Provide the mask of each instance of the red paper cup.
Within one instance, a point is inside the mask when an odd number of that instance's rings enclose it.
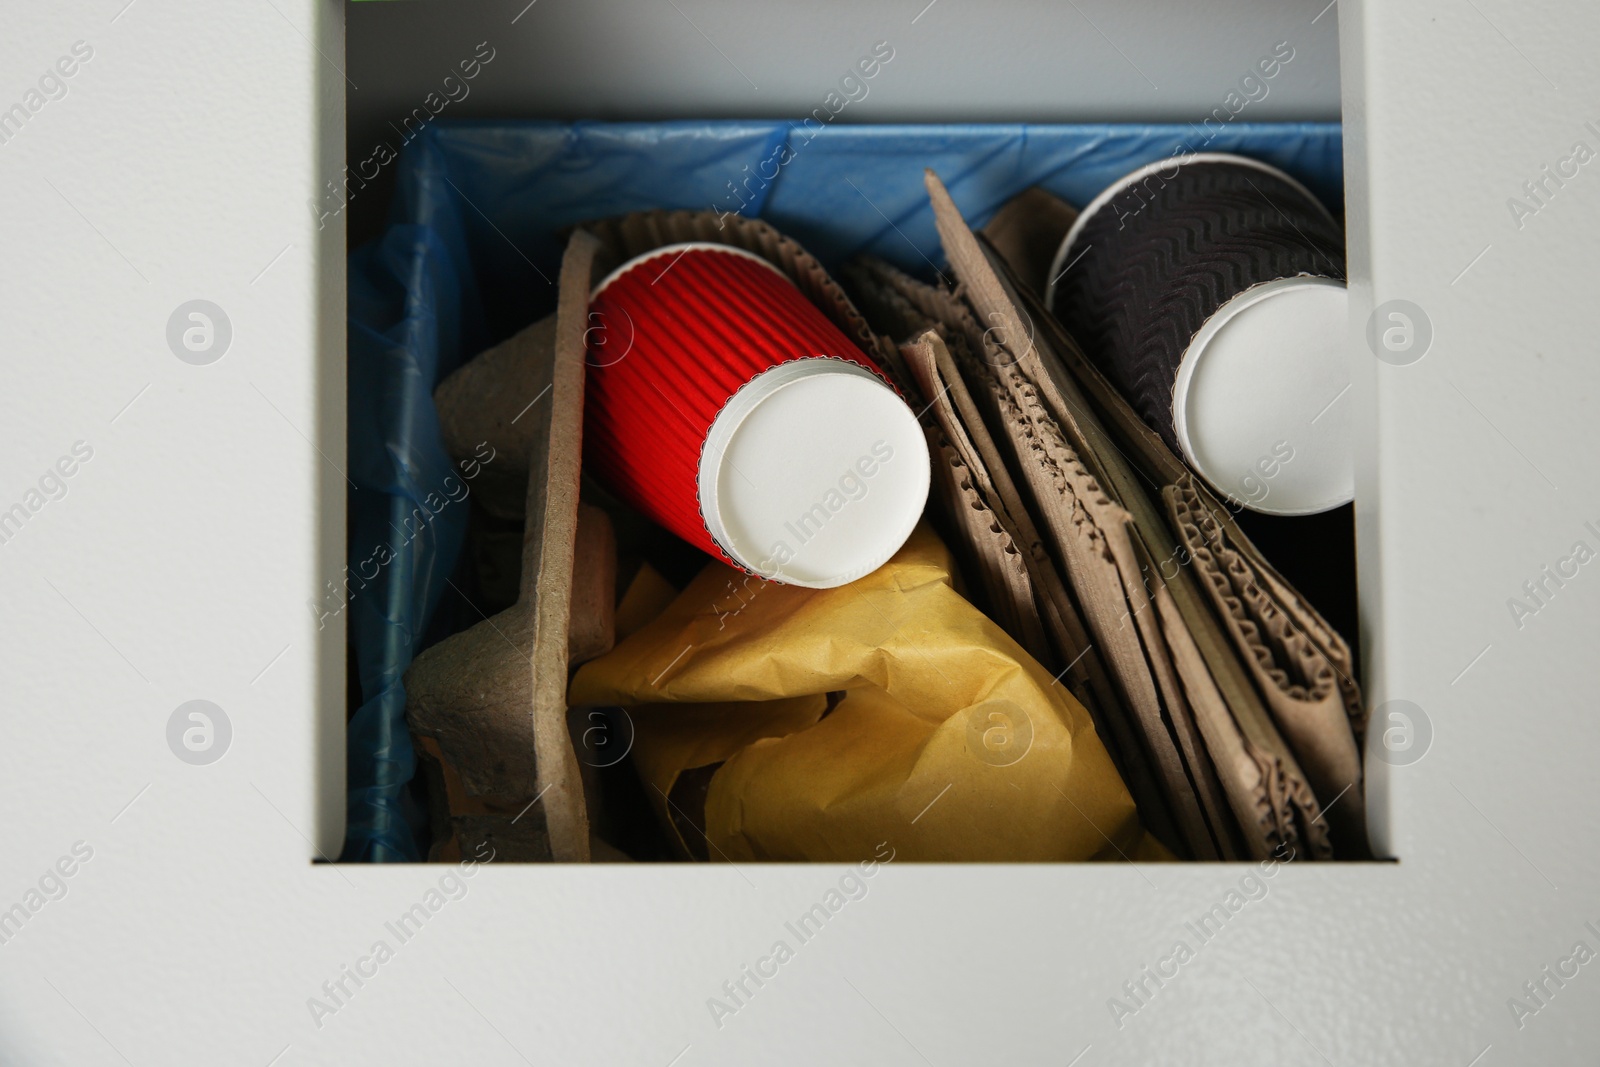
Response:
[[[842,585],[877,569],[900,548],[923,513],[931,479],[926,441],[915,415],[873,362],[778,269],[755,254],[710,242],[667,246],[633,259],[602,281],[591,297],[584,442],[586,468],[619,497],[694,546],[765,578],[815,589]]]

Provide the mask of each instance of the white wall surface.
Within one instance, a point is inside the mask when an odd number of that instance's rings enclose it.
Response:
[[[485,41],[497,51],[494,64],[449,111],[451,116],[573,119],[788,118],[809,114],[845,73],[880,40],[895,48],[893,76],[878,79],[841,117],[841,122],[1202,121],[1277,42],[1289,42],[1294,61],[1240,117],[1254,121],[1337,120],[1339,113],[1337,9],[1327,0],[1208,0],[1204,3],[1130,3],[1125,0],[1019,0],[977,3],[966,0],[826,0],[804,3],[741,3],[735,0],[524,0],[349,4],[349,124],[351,157],[359,160],[437,86],[447,67]],[[351,204],[353,244],[371,237],[383,216],[381,193]]]
[[[1600,11],[1559,0],[1341,4],[1354,292],[1366,305],[1405,298],[1425,309],[1436,335],[1427,357],[1404,368],[1364,361],[1353,396],[1372,431],[1359,499],[1375,700],[1410,699],[1434,730],[1426,756],[1385,776],[1400,864],[1282,869],[1204,945],[1185,926],[1240,885],[1245,866],[889,867],[719,1029],[706,1005],[842,875],[836,867],[482,869],[404,945],[384,927],[439,884],[439,868],[312,866],[309,839],[336,840],[336,820],[318,804],[317,708],[339,708],[339,649],[320,643],[304,603],[340,562],[342,254],[304,207],[337,168],[341,83],[340,8],[313,0],[227,4],[84,0],[11,6],[0,42],[0,104],[19,99],[79,39],[95,57],[0,150],[1,503],[19,500],[78,439],[95,454],[0,552],[0,702],[8,739],[0,759],[0,910],[23,900],[80,840],[94,852],[0,949],[0,1063],[26,1065],[542,1063],[1267,1064],[1558,1064],[1590,1062],[1596,1042],[1600,963],[1582,966],[1518,1028],[1507,1001],[1581,942],[1600,951],[1594,769],[1600,582],[1587,566],[1518,630],[1505,602],[1600,520],[1592,235],[1600,230],[1600,180],[1584,168],[1517,229],[1505,200],[1594,132]],[[622,65],[591,42],[624,41],[631,61],[696,65],[725,92],[744,83],[653,8],[650,18],[572,37],[572,67]],[[1193,8],[1083,8],[1149,74],[1200,42]],[[172,310],[196,297],[222,305],[234,328],[228,353],[206,367],[178,360],[164,335]],[[172,710],[196,697],[217,702],[234,726],[226,756],[205,767],[180,761],[165,738]],[[929,29],[998,56],[1006,7],[941,0],[905,33]],[[1107,1003],[1181,939],[1196,955],[1120,1028]],[[307,1002],[382,937],[396,952],[319,1027]],[[1107,99],[1141,91],[1111,44],[1080,28],[1071,54],[1099,73]],[[949,117],[1023,117],[1031,88],[992,89],[1019,110],[993,115],[948,92]],[[993,58],[949,85],[1033,83]],[[747,70],[784,69],[816,39],[799,31]],[[672,0],[714,38],[738,11]],[[600,8],[538,0],[547,33]],[[854,25],[814,28],[844,59],[857,49]],[[1352,358],[1366,360],[1360,315],[1352,325]],[[1027,117],[1101,117],[1090,108]]]
[[[471,53],[471,45],[486,39],[511,60],[475,88],[461,110],[475,115],[613,119],[791,117],[808,113],[846,70],[879,39],[896,47],[895,80],[875,84],[853,121],[1179,121],[1202,118],[1273,43],[1287,40],[1297,51],[1290,73],[1259,105],[1261,120],[1338,118],[1337,9],[1321,14],[1328,0],[1209,0],[1205,3],[1045,0],[979,4],[966,0],[822,0],[813,3],[751,4],[728,0],[597,0],[585,4],[499,0],[491,3],[354,3],[348,7],[350,75],[361,88],[349,97],[353,128],[408,110],[432,88],[443,57]]]

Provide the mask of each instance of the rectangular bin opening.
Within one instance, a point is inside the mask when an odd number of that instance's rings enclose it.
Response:
[[[797,861],[1366,860],[1355,548],[1343,342],[1342,138],[1333,122],[1138,123],[846,123],[829,102],[893,68],[893,44],[866,50],[842,95],[793,118],[584,122],[451,115],[500,56],[492,42],[452,60],[438,92],[413,109],[353,110],[345,185],[320,209],[350,226],[350,566],[338,609],[351,633],[349,861]],[[887,532],[918,476],[927,484],[923,521]],[[1269,46],[1250,84],[1266,86],[1289,62]],[[885,543],[864,577],[832,575]]]

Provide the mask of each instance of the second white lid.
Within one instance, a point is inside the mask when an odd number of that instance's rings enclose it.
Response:
[[[1301,276],[1262,283],[1234,297],[1208,319],[1186,349],[1174,386],[1173,421],[1178,440],[1190,463],[1217,489],[1255,511],[1282,516],[1321,513],[1354,498],[1347,289],[1343,283],[1327,278]]]

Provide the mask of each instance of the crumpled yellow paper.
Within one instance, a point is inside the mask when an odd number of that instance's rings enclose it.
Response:
[[[1163,857],[1163,850],[1141,830],[1132,801],[1083,707],[1002,630],[953,590],[948,549],[923,525],[887,565],[850,585],[822,591],[768,583],[718,563],[709,565],[659,616],[625,638],[611,653],[580,668],[570,687],[571,705],[619,705],[633,709],[635,762],[662,814],[675,807],[666,800],[683,772],[721,762],[704,797],[705,832],[712,860],[855,861],[887,841],[899,861],[1064,861]],[[827,694],[845,692],[829,712]]]

